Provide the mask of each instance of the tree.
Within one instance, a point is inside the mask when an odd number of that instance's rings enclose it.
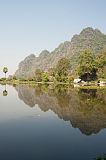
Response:
[[[98,65],[98,69],[97,74],[99,78],[106,78],[106,51],[101,51],[103,52],[100,52],[96,60],[96,62]]]
[[[42,80],[42,73],[43,73],[40,69],[36,69],[35,74],[35,79],[37,82],[41,82]]]
[[[63,75],[67,75],[68,73],[68,71],[70,67],[70,61],[66,58],[61,58],[58,62],[57,66],[56,70],[57,68],[57,72],[59,76]]]
[[[61,76],[58,75],[60,74],[56,74],[55,77],[56,80],[60,82],[61,82]]]
[[[55,76],[56,70],[56,68],[49,68],[48,71],[49,76]]]
[[[43,73],[42,76],[42,81],[44,82],[48,82],[49,80],[48,73]]]
[[[68,82],[70,83],[74,81],[74,77],[71,72],[70,74],[69,72],[68,77]]]
[[[3,71],[5,74],[5,79],[6,77],[6,73],[8,72],[8,68],[6,66],[5,68],[4,66]]]
[[[35,77],[28,77],[28,81],[34,81],[35,79]]]
[[[13,80],[16,80],[17,79],[15,74],[14,76],[13,74]]]
[[[88,81],[93,80],[95,80],[97,78],[97,74],[96,73],[98,69],[98,64],[97,66],[95,54],[90,52],[89,50],[85,50],[84,52],[80,54],[78,64],[79,62],[79,65],[77,69],[78,74],[82,80]]]

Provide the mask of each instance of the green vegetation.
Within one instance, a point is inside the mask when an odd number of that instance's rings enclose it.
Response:
[[[106,154],[102,156],[99,156],[93,160],[106,160]]]
[[[68,71],[70,68],[70,61],[66,58],[61,58],[58,62],[57,66],[56,70],[57,68],[57,73],[59,76],[64,75],[68,75]]]
[[[96,59],[95,55],[91,52],[87,50],[84,51],[84,52],[80,54],[78,64],[79,62],[79,65],[77,69],[78,74],[82,80],[87,81],[89,81],[97,79],[97,74],[96,74],[98,67],[96,63]]]
[[[27,79],[32,76],[34,76],[35,69],[39,69],[45,71],[46,71],[50,68],[56,68],[56,64],[57,65],[59,60],[63,57],[69,59],[71,65],[70,69],[73,74],[78,65],[78,61],[80,53],[82,53],[85,49],[89,50],[97,56],[100,51],[105,49],[106,45],[106,35],[102,34],[99,30],[88,27],[88,28],[83,29],[83,31],[78,35],[74,35],[71,41],[70,42],[66,41],[67,42],[62,43],[53,51],[51,53],[46,50],[42,51],[39,55],[39,57],[34,57],[36,56],[32,54],[25,58],[19,65],[19,67],[15,74],[18,80],[19,79]],[[100,74],[100,71],[99,72]]]
[[[42,73],[43,73],[40,69],[36,69],[35,74],[35,81],[37,82],[41,82],[42,80]]]
[[[81,79],[85,81],[89,81],[96,80],[98,78],[106,78],[106,71],[105,73],[106,67],[106,51],[105,51],[101,53],[97,55],[99,56],[95,56],[95,54],[90,51],[86,50],[84,52],[80,54],[78,64],[79,62],[79,65],[77,69],[77,72]]]
[[[68,75],[70,67],[70,61],[66,58],[61,58],[58,62],[57,66],[55,67],[57,68],[53,68],[47,69],[49,70],[45,72],[39,69],[36,69],[35,71],[35,75],[31,77],[29,77],[27,81],[34,82],[43,82],[41,83],[56,82],[54,83],[58,82],[62,82],[64,83],[68,82]],[[21,79],[18,81],[26,81],[26,79]]]
[[[61,58],[58,62],[56,69],[56,72],[55,77],[56,81],[61,82],[65,82],[65,84],[68,80],[68,74],[70,67],[70,61],[66,58]]]
[[[99,89],[88,89],[74,88],[73,90],[73,86],[70,86],[66,84],[60,84],[62,85],[56,84],[52,84],[48,85],[46,82],[46,84],[42,83],[44,84],[35,84],[37,85],[28,84],[27,86],[23,84],[21,85],[16,85],[16,89],[21,100],[23,100],[27,105],[31,106],[31,107],[36,105],[34,104],[38,104],[41,109],[41,110],[46,111],[50,110],[50,109],[57,114],[60,118],[65,120],[66,121],[70,121],[74,128],[79,128],[82,133],[87,135],[96,134],[101,130],[106,127],[106,99],[106,89],[103,88]]]
[[[45,82],[49,82],[49,80],[48,73],[43,73],[42,76],[42,81]]]
[[[6,78],[6,73],[8,72],[8,68],[6,66],[5,68],[4,66],[3,71],[5,74],[5,80]]]
[[[8,94],[8,93],[5,89],[3,92],[3,96],[7,96]]]
[[[83,83],[89,84],[87,83],[94,85],[100,82],[101,84],[106,83],[106,49],[105,51],[106,43],[106,35],[102,34],[99,30],[88,27],[88,28],[84,29],[79,35],[76,35],[72,38],[71,42],[67,42],[60,44],[58,48],[57,48],[52,52],[50,53],[46,50],[42,51],[38,58],[34,56],[36,55],[31,54],[30,56],[26,57],[24,61],[23,61],[19,64],[19,68],[13,76],[9,76],[7,80],[6,78],[6,74],[8,71],[7,67],[4,67],[3,71],[5,74],[5,78],[0,78],[0,82],[5,83],[15,83],[66,83],[70,84],[74,82],[74,79],[78,79],[79,78],[85,82]]]
[[[98,77],[102,79],[106,79],[106,51],[102,52],[104,51],[100,52],[100,53],[97,58],[96,61],[96,62],[98,65],[98,69],[97,73]]]
[[[0,81],[5,81],[7,79],[5,78],[1,78]]]
[[[85,50],[80,54],[78,62],[79,64],[75,72],[73,73],[71,73],[71,67],[70,60],[66,58],[61,58],[58,62],[56,67],[54,68],[50,68],[46,71],[45,71],[38,69],[35,70],[35,75],[30,77],[27,79],[17,79],[16,75],[11,76],[10,75],[8,79],[4,78],[1,78],[0,81],[3,83],[16,83],[14,84],[21,83],[59,83],[66,83],[70,84],[73,83],[75,78],[77,77],[82,78],[80,79],[84,81],[84,83],[95,86],[96,85],[101,81],[102,83],[106,83],[106,51],[104,51],[100,52],[97,56],[95,54],[88,50]],[[7,73],[8,69],[6,68],[3,69],[3,70],[5,74]]]

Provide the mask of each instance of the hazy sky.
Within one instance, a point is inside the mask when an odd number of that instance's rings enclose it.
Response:
[[[32,53],[38,55],[42,50],[47,49],[50,51],[54,50],[60,43],[68,40],[69,42],[74,34],[79,34],[82,29],[86,27],[91,27],[100,29],[102,32],[106,34],[106,0],[0,0],[0,77],[4,76],[2,72],[2,67],[7,66],[9,70],[9,74],[13,74],[17,68],[20,61],[24,59],[28,55]]]

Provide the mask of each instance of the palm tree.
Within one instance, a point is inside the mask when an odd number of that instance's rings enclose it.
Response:
[[[6,84],[5,86],[5,90],[3,92],[3,96],[7,96],[8,94],[7,90],[6,89]]]
[[[5,74],[5,79],[6,77],[6,73],[8,72],[8,68],[6,66],[5,68],[4,66],[3,71]]]

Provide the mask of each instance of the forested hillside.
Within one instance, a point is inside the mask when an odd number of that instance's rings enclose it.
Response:
[[[83,29],[79,35],[74,35],[71,41],[70,42],[68,41],[65,42],[60,44],[54,51],[50,52],[46,50],[42,51],[39,55],[39,57],[37,57],[33,54],[30,55],[23,60],[19,65],[19,67],[15,74],[17,78],[27,78],[34,75],[35,70],[39,68],[39,69],[43,70],[47,70],[48,68],[55,67],[57,64],[58,60],[62,58],[63,57],[65,57],[69,59],[71,64],[71,71],[74,71],[76,68],[78,64],[78,60],[79,54],[83,52],[85,50],[89,50],[94,53],[97,54],[102,50],[104,50],[106,47],[106,36],[97,29],[94,29],[89,27],[84,29]]]

